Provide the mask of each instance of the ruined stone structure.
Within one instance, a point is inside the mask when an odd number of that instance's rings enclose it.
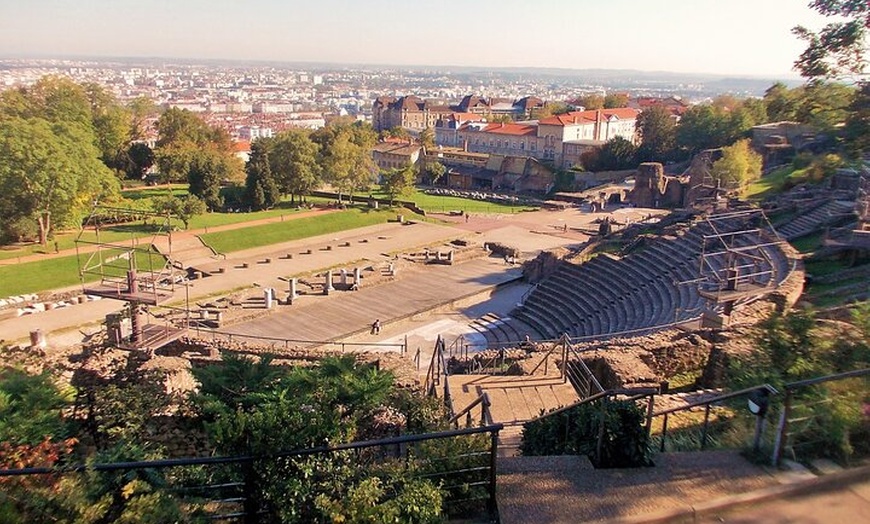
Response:
[[[665,176],[662,164],[653,162],[639,164],[635,177],[635,185],[628,195],[628,201],[638,207],[659,208],[667,208],[682,207],[684,198],[684,186],[678,178]]]
[[[695,156],[684,175],[688,178],[688,186],[685,191],[684,206],[688,207],[709,205],[721,199],[727,191],[718,187],[711,174],[712,165],[722,157],[722,149],[703,150]]]

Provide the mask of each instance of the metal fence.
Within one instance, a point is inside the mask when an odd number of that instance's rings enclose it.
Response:
[[[271,455],[193,458],[120,463],[79,465],[51,468],[31,468],[0,470],[0,480],[7,491],[22,490],[34,476],[52,476],[83,475],[83,482],[103,481],[121,486],[133,478],[145,479],[157,490],[171,495],[210,520],[251,523],[271,521],[287,507],[276,500],[268,487],[292,482],[317,487],[319,479],[325,482],[337,468],[352,471],[351,478],[356,482],[386,472],[393,475],[399,472],[409,478],[428,479],[443,492],[445,513],[486,515],[493,520],[497,519],[497,505],[495,496],[497,443],[502,424],[491,424],[486,426],[369,441],[353,442],[334,446],[278,452]],[[291,497],[285,501],[291,504],[301,504],[298,499]]]

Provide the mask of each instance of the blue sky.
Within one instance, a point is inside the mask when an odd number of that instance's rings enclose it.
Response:
[[[245,0],[0,0],[0,55],[40,55],[142,56],[302,61],[411,65],[524,66],[627,69],[760,75],[788,75],[802,45],[789,31],[798,22],[816,29],[826,22],[807,7],[808,0]]]

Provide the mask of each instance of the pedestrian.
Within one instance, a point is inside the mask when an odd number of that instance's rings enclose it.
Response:
[[[381,324],[379,319],[377,319],[372,323],[371,328],[371,334],[374,335],[379,334],[381,328]]]
[[[468,213],[466,211],[465,216],[465,222],[467,223],[469,222],[469,218],[470,218]]]

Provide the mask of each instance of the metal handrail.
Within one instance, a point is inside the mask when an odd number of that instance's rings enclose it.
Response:
[[[818,384],[831,381],[858,377],[866,375],[870,375],[870,368],[863,368],[865,369],[856,370],[820,377],[787,383],[784,387],[785,390],[791,390],[799,388]]]
[[[448,424],[452,425],[457,424],[462,417],[469,414],[477,405],[482,405],[481,412],[481,417],[482,425],[491,425],[493,424],[490,411],[491,402],[487,393],[485,391],[467,406],[461,410],[448,420]]]
[[[784,386],[785,392],[785,398],[783,402],[783,406],[777,426],[777,431],[772,454],[772,462],[774,466],[778,466],[781,461],[789,428],[789,416],[792,409],[792,402],[794,395],[794,391],[801,388],[820,384],[832,381],[853,378],[870,375],[870,368],[863,368],[865,369],[856,370],[788,383]]]
[[[685,405],[672,408],[653,413],[652,417],[667,415],[676,412],[688,410],[698,407],[719,402],[733,398],[745,395],[754,391],[765,389],[770,393],[774,395],[780,394],[778,390],[769,384],[765,384],[756,386],[725,394],[710,399],[693,402]]]
[[[188,458],[94,464],[81,464],[51,468],[42,467],[30,468],[0,469],[0,477],[72,473],[88,471],[114,471],[136,469],[158,469],[181,466],[204,465],[217,465],[233,463],[248,463],[279,458],[308,456],[318,454],[380,446],[388,446],[448,438],[458,436],[497,432],[503,430],[503,424],[499,423],[480,427],[466,428],[414,435],[406,435],[384,439],[351,442],[332,446],[322,446],[311,448],[281,451],[262,455],[253,455]]]

